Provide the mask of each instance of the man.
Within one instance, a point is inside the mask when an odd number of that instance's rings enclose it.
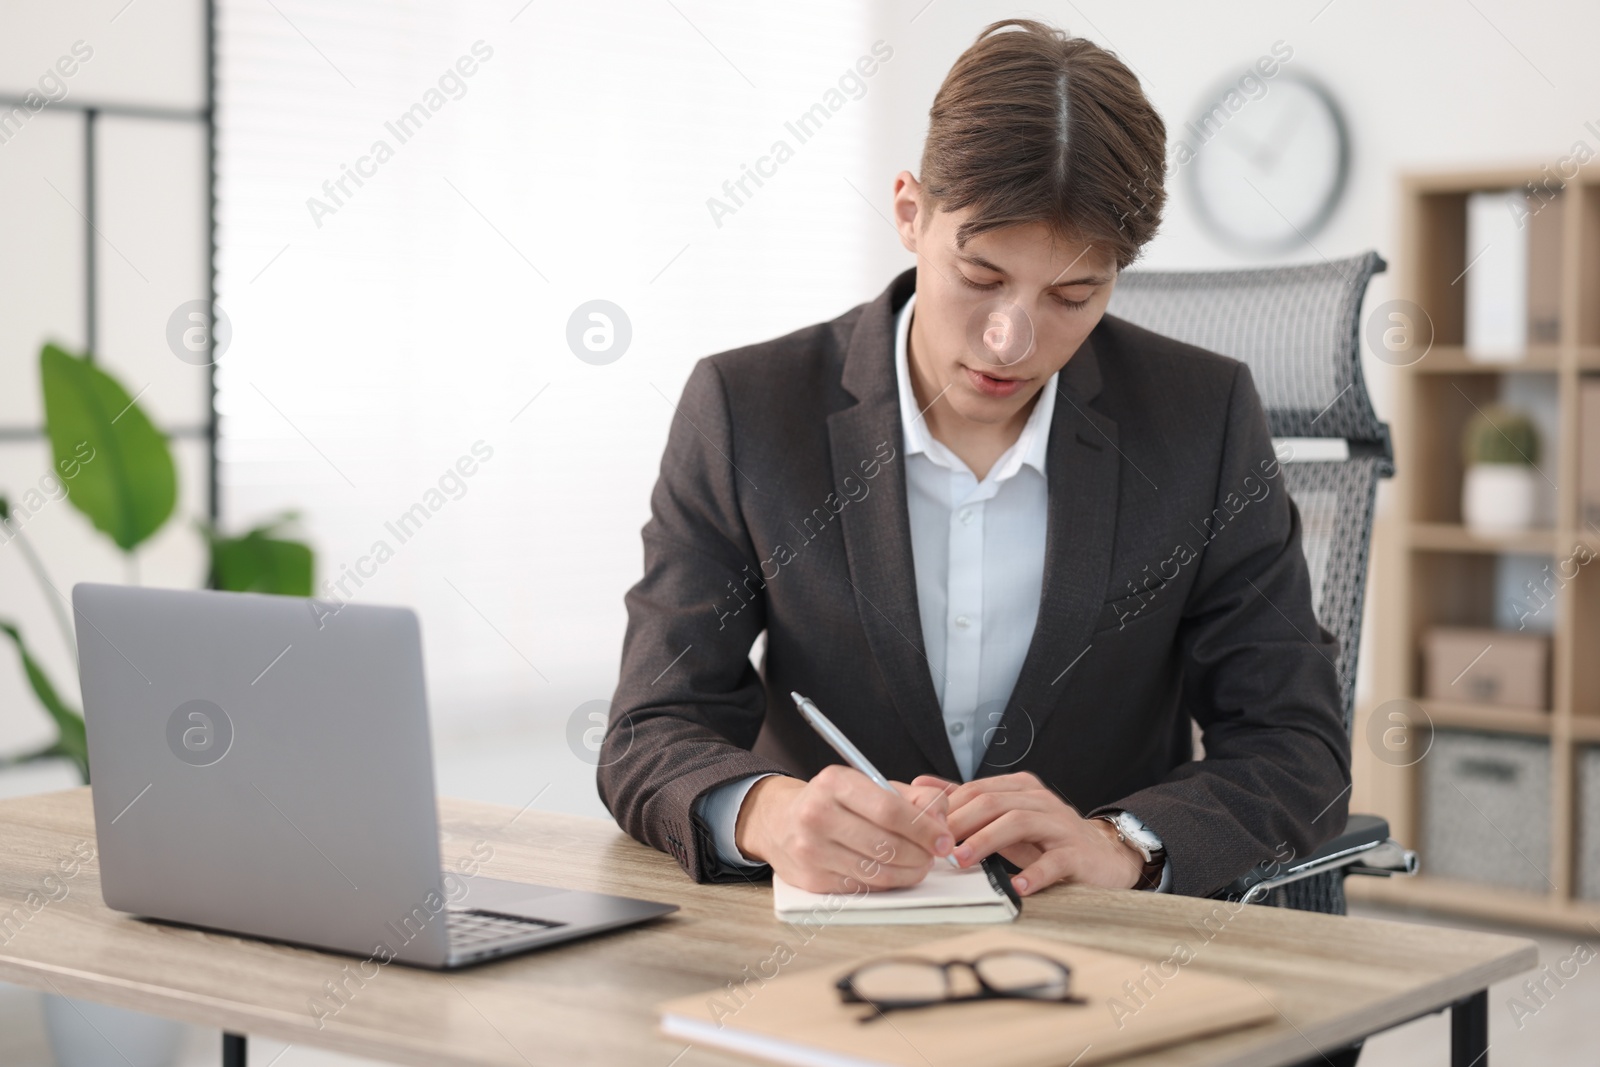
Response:
[[[951,69],[933,104],[920,179],[902,171],[894,184],[895,225],[917,263],[874,300],[828,322],[700,361],[683,391],[644,531],[645,575],[626,597],[630,621],[598,781],[603,800],[630,835],[672,854],[695,880],[724,882],[772,871],[814,892],[912,885],[947,854],[967,867],[996,852],[1019,869],[1013,884],[1025,896],[1061,881],[1208,895],[1261,861],[1307,853],[1343,827],[1350,777],[1331,637],[1315,622],[1297,512],[1287,497],[1257,393],[1245,366],[1104,315],[1117,277],[1156,231],[1164,198],[1165,127],[1128,69],[1108,51],[1032,21],[990,25]],[[791,689],[808,695],[897,786],[892,795],[841,763],[791,706]],[[1191,720],[1202,728],[1206,758],[1192,759]],[[760,670],[749,658],[764,631]]]

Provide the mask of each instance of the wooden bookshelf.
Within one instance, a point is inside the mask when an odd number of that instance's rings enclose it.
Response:
[[[1398,470],[1375,533],[1370,591],[1375,609],[1370,697],[1357,710],[1353,809],[1385,814],[1397,839],[1419,850],[1423,841],[1418,768],[1380,758],[1366,738],[1373,710],[1398,697],[1416,702],[1436,730],[1459,729],[1549,740],[1552,846],[1549,892],[1534,893],[1428,875],[1428,856],[1421,853],[1422,874],[1412,879],[1349,878],[1350,896],[1504,921],[1591,932],[1600,927],[1600,901],[1578,898],[1577,754],[1600,741],[1600,559],[1582,566],[1554,602],[1549,709],[1508,708],[1424,700],[1421,641],[1432,625],[1494,626],[1496,559],[1507,554],[1548,558],[1552,565],[1571,558],[1580,545],[1600,556],[1600,533],[1580,522],[1578,391],[1583,376],[1600,374],[1600,167],[1585,168],[1561,192],[1560,322],[1557,343],[1530,346],[1516,362],[1481,362],[1465,348],[1464,271],[1473,252],[1466,247],[1466,197],[1470,192],[1530,188],[1548,174],[1535,162],[1527,167],[1410,175],[1402,180],[1398,296],[1420,305],[1432,321],[1431,346],[1423,358],[1398,371],[1391,410]],[[1474,407],[1497,398],[1512,376],[1535,375],[1556,397],[1558,434],[1545,442],[1539,466],[1556,486],[1554,526],[1485,537],[1462,526],[1459,440]]]

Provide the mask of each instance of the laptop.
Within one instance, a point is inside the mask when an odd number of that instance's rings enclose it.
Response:
[[[103,897],[110,908],[142,917],[431,968],[458,967],[651,920],[677,910],[673,905],[496,878],[493,844],[460,839],[464,860],[442,868],[419,623],[412,610],[264,595],[78,584],[73,593]]]

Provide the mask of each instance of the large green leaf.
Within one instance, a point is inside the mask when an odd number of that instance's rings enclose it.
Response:
[[[167,441],[120,383],[84,358],[71,355],[55,345],[46,345],[41,352],[40,363],[46,421],[57,471],[68,490],[68,499],[124,551],[132,551],[168,520],[176,503],[176,472]]]
[[[63,701],[38,662],[31,655],[17,627],[0,619],[0,630],[10,637],[18,652],[28,680],[36,696],[54,721],[58,730],[58,738],[52,745],[29,755],[29,759],[58,756],[70,759],[76,764],[85,783],[89,782],[89,772],[85,725],[82,716]]]
[[[211,565],[208,583],[213,589],[256,592],[307,597],[312,594],[313,572],[313,554],[310,547],[300,542],[273,536],[282,524],[292,519],[293,515],[285,515],[237,537],[220,537],[207,527],[205,531],[210,545]]]

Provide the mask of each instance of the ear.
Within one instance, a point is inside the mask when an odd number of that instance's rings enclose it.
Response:
[[[895,178],[893,189],[894,224],[907,251],[916,254],[918,234],[925,228],[927,220],[922,205],[923,198],[921,185],[909,171],[901,171]]]

